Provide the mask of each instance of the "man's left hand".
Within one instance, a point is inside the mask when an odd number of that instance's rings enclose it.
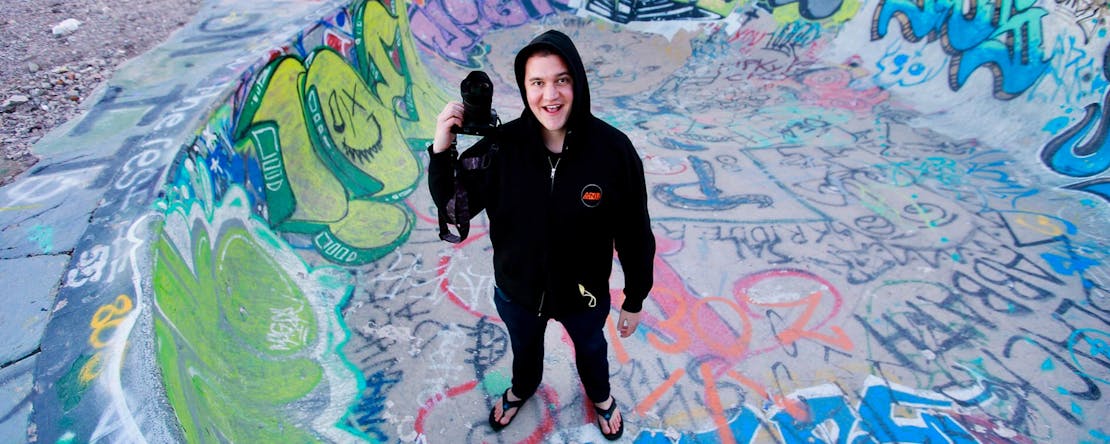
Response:
[[[618,320],[617,327],[621,337],[626,338],[632,335],[632,334],[637,328],[641,319],[641,312],[633,313],[629,312],[622,309]]]

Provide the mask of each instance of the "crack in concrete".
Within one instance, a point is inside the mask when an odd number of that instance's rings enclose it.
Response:
[[[28,354],[11,361],[0,364],[0,370],[7,368],[32,357],[42,352],[41,345]]]

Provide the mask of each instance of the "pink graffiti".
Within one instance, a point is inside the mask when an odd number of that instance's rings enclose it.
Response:
[[[858,112],[869,111],[878,104],[887,101],[890,93],[880,87],[874,87],[863,90],[855,89],[849,86],[853,79],[848,71],[832,68],[813,71],[804,75],[800,80],[803,85],[801,97],[804,102],[824,107],[849,110]]]
[[[426,49],[463,66],[474,67],[474,60],[479,54],[481,41],[485,34],[492,30],[519,26],[534,20],[554,13],[557,6],[565,9],[565,5],[553,3],[549,0],[428,0],[422,4],[410,8],[409,17],[411,32],[416,42]]]
[[[728,367],[754,356],[806,339],[844,350],[851,350],[855,345],[840,327],[829,325],[842,308],[843,298],[833,285],[821,277],[803,270],[781,269],[758,272],[735,281],[731,297],[699,296],[687,286],[681,276],[664,258],[681,250],[683,242],[656,235],[658,253],[655,260],[654,286],[647,304],[655,304],[661,313],[659,317],[650,310],[645,310],[642,321],[647,330],[647,341],[658,351],[670,354],[685,354],[696,357],[711,356],[722,359]],[[753,290],[761,284],[768,288],[780,279],[785,283],[818,289],[799,297],[784,293],[771,298],[752,298]],[[760,329],[772,338],[753,338],[753,322],[771,323],[771,329]],[[613,290],[613,306],[620,307],[619,290]],[[772,310],[781,317],[773,320],[766,315]],[[750,348],[752,344],[774,344],[754,349]]]
[[[735,363],[744,357],[751,332],[751,325],[745,313],[733,302],[723,298],[699,297],[687,286],[679,274],[663,257],[680,251],[683,245],[680,241],[656,235],[657,253],[654,263],[654,286],[646,304],[656,304],[663,313],[659,318],[646,309],[641,322],[648,330],[648,342],[659,351],[672,354],[688,354],[694,356],[719,356]],[[729,305],[741,319],[738,332],[709,307],[710,303]],[[612,290],[614,305],[618,306],[620,289]],[[691,324],[700,324],[693,328]]]

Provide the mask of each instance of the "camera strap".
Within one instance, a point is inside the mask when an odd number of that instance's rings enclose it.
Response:
[[[469,156],[458,159],[455,163],[455,173],[453,179],[454,195],[449,199],[444,208],[440,210],[439,225],[439,237],[443,240],[450,243],[459,243],[468,237],[471,217],[467,191],[459,179],[464,172],[488,169],[498,149],[497,143],[492,143],[488,151],[480,156]],[[451,233],[449,224],[455,225],[458,230],[458,234]]]

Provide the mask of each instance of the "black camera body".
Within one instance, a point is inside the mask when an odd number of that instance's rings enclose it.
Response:
[[[456,133],[480,136],[485,136],[493,133],[500,123],[496,111],[492,109],[493,84],[487,74],[482,71],[473,71],[459,84],[464,108],[462,126],[453,126],[452,131]]]

